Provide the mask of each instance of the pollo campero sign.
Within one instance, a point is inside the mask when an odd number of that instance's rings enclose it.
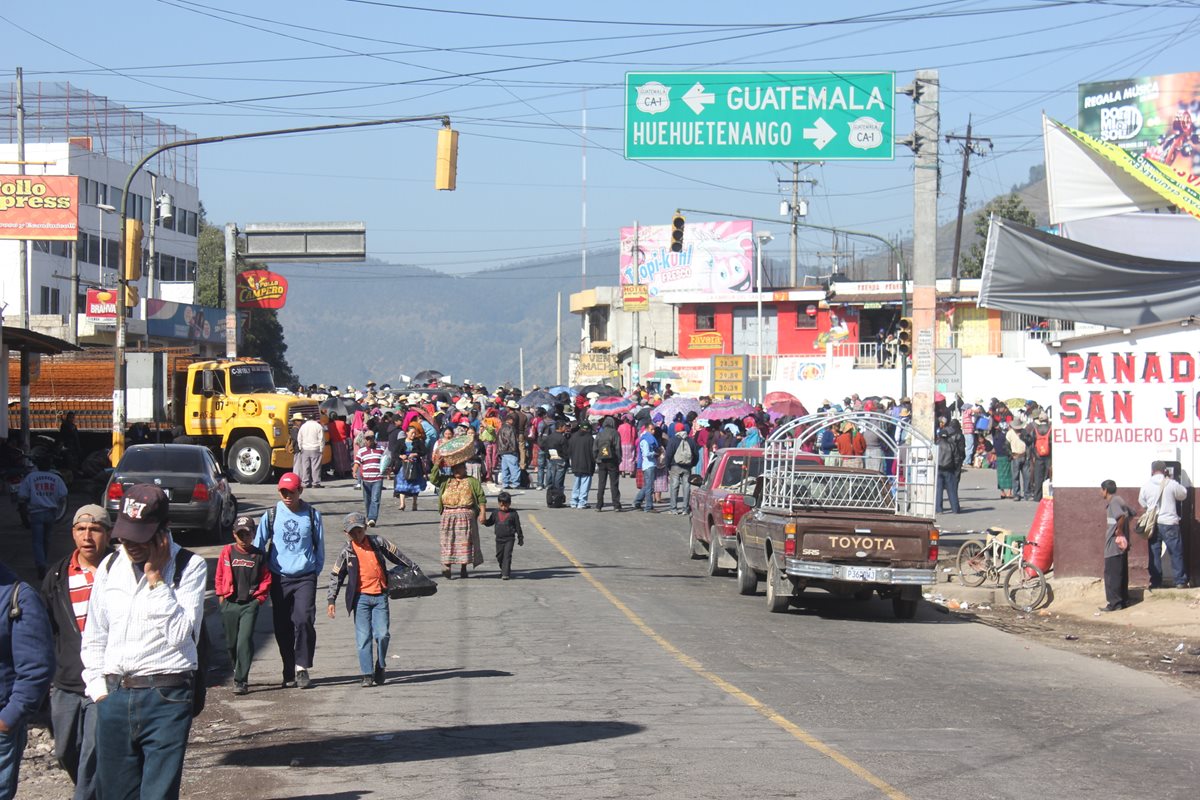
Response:
[[[247,270],[238,274],[237,293],[237,308],[279,309],[285,305],[288,282],[282,275],[266,270]]]

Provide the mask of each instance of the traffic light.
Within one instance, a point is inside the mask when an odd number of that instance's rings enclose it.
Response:
[[[128,308],[133,308],[137,306],[140,299],[137,286],[131,284],[126,286],[125,295],[125,306]]]
[[[448,127],[442,127],[438,132],[437,150],[435,174],[435,190],[455,191],[456,185],[457,153],[458,145],[458,132]]]
[[[911,317],[901,317],[898,323],[897,338],[897,344],[898,352],[903,355],[910,354],[912,347],[912,343],[913,325]]]
[[[142,257],[143,223],[137,219],[127,219],[125,224],[124,249],[124,279],[128,282],[140,280],[142,273]]]
[[[671,251],[677,253],[682,251],[684,235],[685,219],[681,214],[676,213],[673,218],[672,222],[671,237]]]

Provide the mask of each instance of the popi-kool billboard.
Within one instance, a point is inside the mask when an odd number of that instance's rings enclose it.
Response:
[[[641,226],[636,229],[636,253],[637,275],[635,280],[635,228],[623,227],[620,233],[620,281],[621,285],[638,284],[647,285],[652,296],[678,291],[711,292],[750,291],[752,287],[753,244],[752,223],[748,220],[729,220],[716,222],[688,222],[685,226],[683,249],[678,254],[670,251],[670,225]]]
[[[0,177],[0,239],[57,240],[75,241],[78,237],[78,178],[74,176],[39,176],[5,175]]]
[[[1200,135],[1197,131],[1197,119],[1200,115],[1200,71],[1084,84],[1079,85],[1079,129],[1093,137],[1187,173],[1200,174]]]

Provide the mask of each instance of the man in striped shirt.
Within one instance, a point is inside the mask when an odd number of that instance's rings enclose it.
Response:
[[[92,504],[83,506],[75,512],[71,530],[77,548],[50,570],[41,589],[49,612],[56,648],[56,669],[50,695],[56,759],[75,783],[74,800],[89,800],[96,797],[95,706],[85,693],[80,652],[82,633],[86,625],[88,606],[97,567],[109,552],[111,524],[108,514],[101,506]]]
[[[379,514],[383,480],[382,463],[384,452],[382,447],[377,446],[374,431],[367,429],[363,434],[363,445],[356,451],[353,466],[353,473],[356,480],[361,482],[365,506],[365,510],[368,528],[376,526]]]

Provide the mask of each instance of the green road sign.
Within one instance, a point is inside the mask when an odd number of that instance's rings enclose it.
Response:
[[[716,160],[759,159],[773,160],[891,160],[894,156],[894,73],[763,73],[759,72],[675,73],[637,73],[626,73],[625,158],[642,160],[675,159]]]

